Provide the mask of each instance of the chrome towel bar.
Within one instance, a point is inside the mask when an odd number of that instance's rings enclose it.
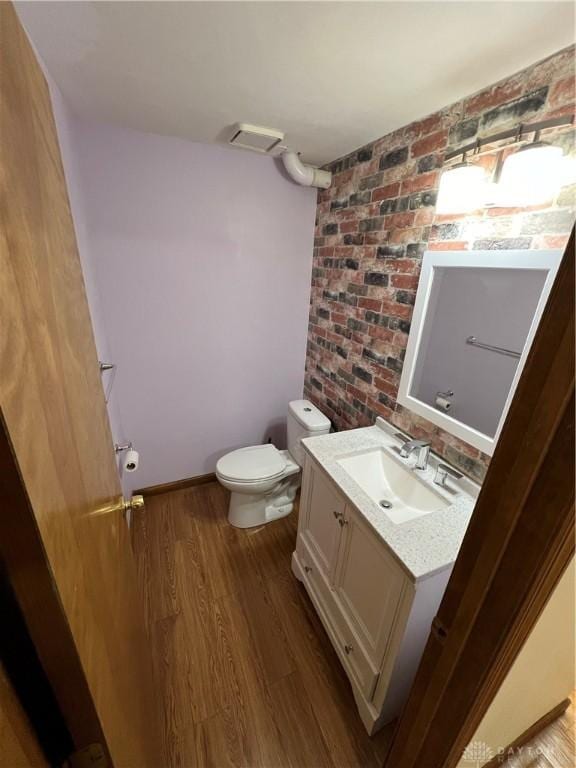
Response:
[[[521,357],[521,353],[516,351],[501,347],[487,344],[478,341],[474,335],[467,337],[466,343],[473,346],[481,348],[501,354],[518,359]]]

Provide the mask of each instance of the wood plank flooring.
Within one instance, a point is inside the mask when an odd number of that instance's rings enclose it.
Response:
[[[503,768],[572,768],[576,767],[575,709],[574,704],[576,691],[570,706],[563,715],[549,725],[530,741],[516,750],[515,754],[502,763]]]
[[[134,516],[133,541],[155,663],[155,684],[163,728],[166,768],[238,768],[344,768],[381,766],[391,739],[391,726],[370,739],[361,723],[346,676],[305,591],[291,573],[290,562],[296,539],[297,513],[258,529],[238,530],[227,524],[228,494],[217,482],[147,498],[145,509]]]

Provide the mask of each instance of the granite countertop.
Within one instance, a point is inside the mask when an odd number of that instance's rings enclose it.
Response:
[[[445,461],[431,452],[427,471],[418,471],[418,477],[449,502],[449,506],[403,523],[394,523],[378,505],[352,478],[338,463],[338,459],[383,447],[398,455],[397,451],[402,442],[394,436],[398,430],[379,417],[374,426],[303,439],[302,443],[305,449],[332,479],[349,501],[363,516],[374,530],[387,545],[413,581],[419,581],[451,566],[456,558],[472,513],[480,487],[464,476],[461,480],[448,479],[448,486],[459,489],[455,495],[433,483],[437,464]],[[413,464],[416,457],[411,457],[405,464]]]

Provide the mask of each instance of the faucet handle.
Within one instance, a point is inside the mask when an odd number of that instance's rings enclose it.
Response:
[[[436,474],[434,478],[434,483],[442,487],[445,487],[447,478],[449,476],[454,479],[460,479],[464,476],[461,473],[449,466],[443,463],[439,463],[436,470]]]

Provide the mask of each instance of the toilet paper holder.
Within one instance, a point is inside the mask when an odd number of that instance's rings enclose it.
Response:
[[[124,463],[124,469],[128,472],[132,472],[137,470],[139,465],[139,453],[133,449],[132,440],[128,443],[123,445],[115,444],[114,447],[116,453],[126,452]]]
[[[454,392],[449,389],[445,391],[437,391],[434,400],[434,407],[439,410],[444,412],[448,412],[452,406],[452,402],[451,398],[454,396]]]

